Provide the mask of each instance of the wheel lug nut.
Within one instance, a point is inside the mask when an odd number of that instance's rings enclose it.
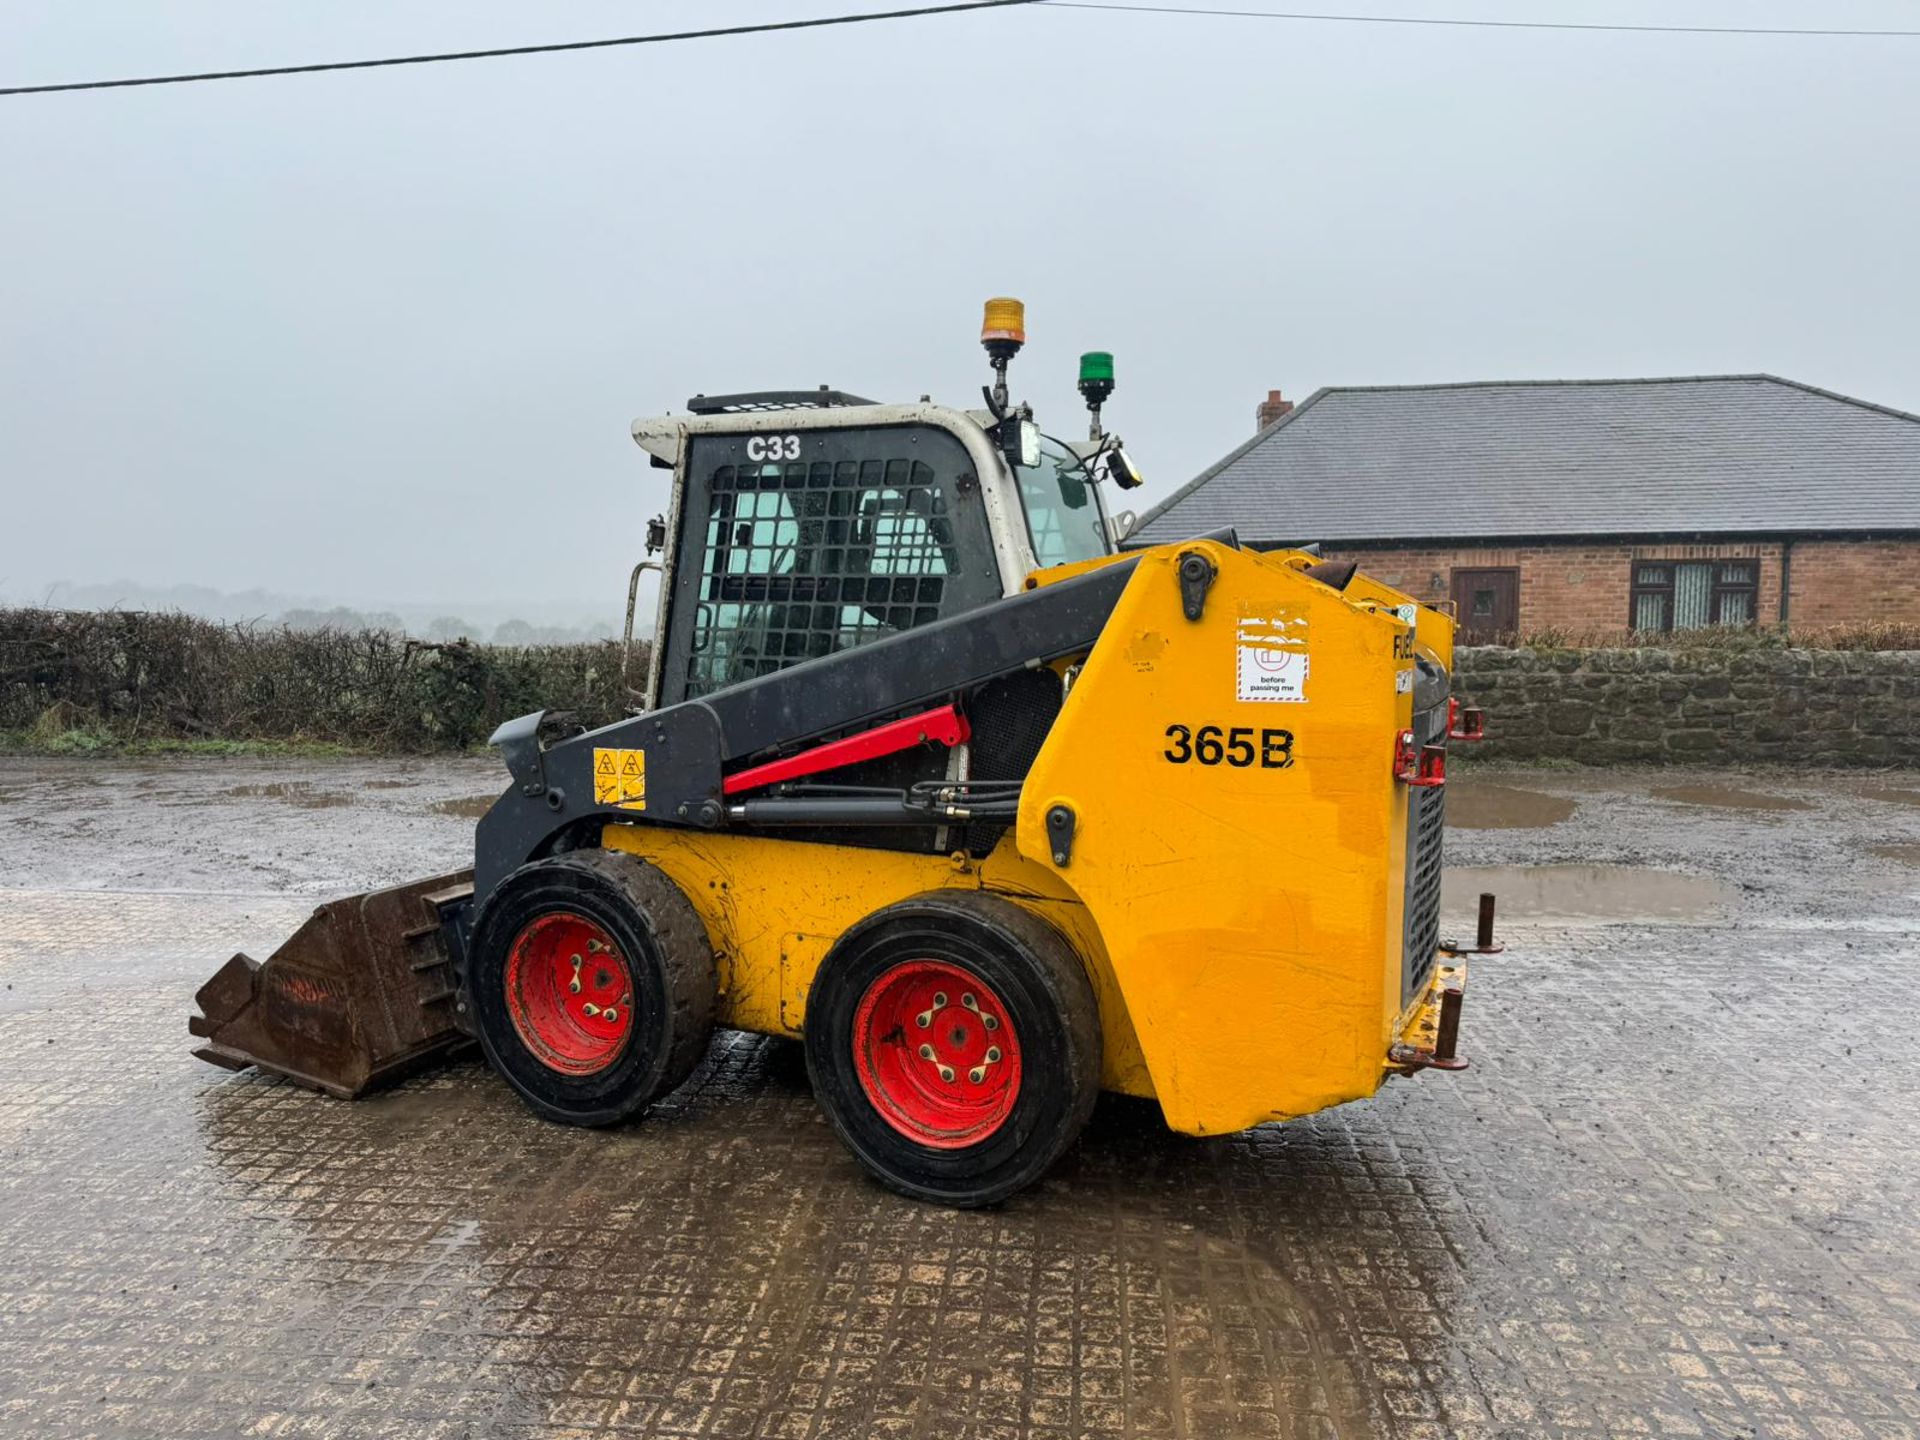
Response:
[[[920,1057],[926,1060],[931,1061],[935,1059],[935,1053],[933,1047],[929,1044],[924,1044],[920,1046],[918,1053]]]
[[[969,1078],[971,1082],[977,1085],[983,1082],[985,1075],[985,1066],[977,1066],[969,1071]]]
[[[1001,1058],[1001,1051],[996,1047],[989,1047],[986,1053],[986,1059],[987,1063],[997,1063]]]
[[[943,1082],[951,1083],[955,1076],[955,1072],[953,1068],[944,1064],[939,1066],[939,1075]]]

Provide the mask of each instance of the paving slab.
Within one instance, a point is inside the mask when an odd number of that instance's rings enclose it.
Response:
[[[456,860],[473,821],[456,806],[497,782],[487,763],[149,765],[130,782],[72,762],[0,761],[0,1436],[716,1436],[1115,1437],[1920,1436],[1920,1190],[1912,997],[1920,974],[1920,869],[1881,850],[1920,843],[1914,778],[1711,774],[1683,783],[1805,801],[1802,807],[1726,808],[1653,796],[1672,776],[1482,768],[1455,781],[1571,797],[1574,808],[1532,805],[1540,826],[1462,831],[1448,843],[1473,870],[1638,866],[1705,877],[1731,898],[1706,915],[1554,914],[1550,881],[1504,955],[1476,962],[1462,1031],[1472,1070],[1391,1083],[1375,1100],[1218,1140],[1178,1138],[1142,1102],[1104,1100],[1083,1142],[1040,1187],[991,1212],[956,1213],[903,1200],[867,1181],[817,1113],[795,1044],[723,1035],[692,1082],[641,1123],[604,1133],[538,1122],[477,1061],[459,1063],[353,1105],[193,1061],[184,1026],[194,988],[236,948],[263,954],[332,889],[397,880]]]

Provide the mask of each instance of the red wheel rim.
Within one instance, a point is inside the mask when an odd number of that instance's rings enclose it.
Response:
[[[572,912],[555,912],[534,919],[521,930],[509,950],[505,971],[505,995],[510,1018],[527,1049],[546,1066],[560,1073],[578,1076],[594,1074],[609,1067],[624,1050],[632,1028],[633,987],[629,967],[604,927]]]
[[[1002,1129],[1018,1097],[1021,1075],[1020,1047],[1008,1011],[994,992],[963,966],[925,958],[896,964],[870,983],[856,1011],[852,1030],[856,1067],[866,1097],[889,1126],[909,1139],[936,1149],[958,1149],[981,1142]]]

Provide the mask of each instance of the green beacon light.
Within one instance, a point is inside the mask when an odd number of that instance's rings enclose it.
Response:
[[[1078,385],[1089,404],[1100,404],[1111,394],[1114,384],[1114,366],[1112,353],[1106,352],[1087,352],[1080,357]]]
[[[1099,410],[1114,390],[1114,372],[1113,357],[1110,352],[1085,352],[1080,358],[1077,386],[1087,405],[1091,415],[1090,438],[1097,443],[1103,436]]]

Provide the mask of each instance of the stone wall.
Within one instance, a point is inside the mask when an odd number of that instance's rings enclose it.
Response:
[[[1748,760],[1833,765],[1920,765],[1920,652],[1875,652],[1771,648],[1537,650],[1484,647],[1456,651],[1455,694],[1487,711],[1489,738],[1473,750],[1486,758],[1737,764]]]

